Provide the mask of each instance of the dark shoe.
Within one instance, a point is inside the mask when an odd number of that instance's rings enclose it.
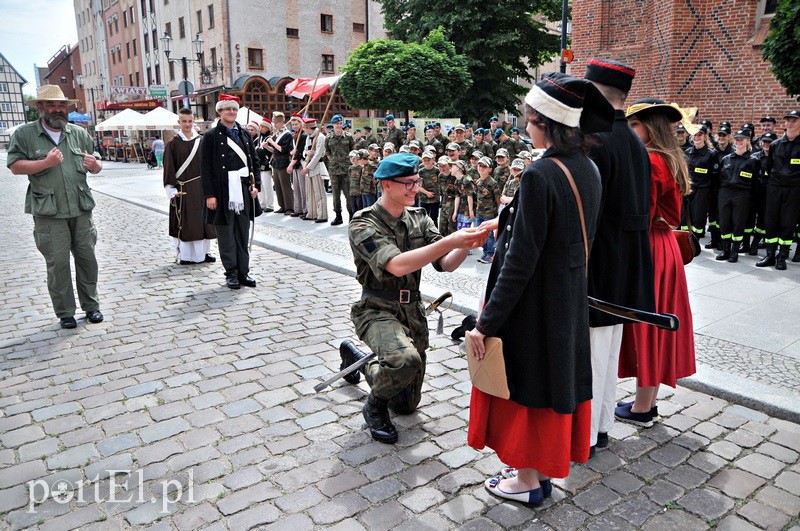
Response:
[[[712,239],[709,243],[705,244],[704,248],[707,249],[716,249],[718,244],[716,241]]]
[[[794,263],[796,263],[800,262],[800,244],[798,244],[798,246],[795,251],[794,255],[791,261]]]
[[[319,219],[315,220],[315,223],[327,223],[327,218],[323,219]]]
[[[747,254],[751,256],[755,256],[758,254],[759,244],[761,237],[759,236],[753,236],[752,242],[751,242],[749,250],[748,249]]]
[[[726,260],[730,263],[734,263],[738,262],[738,256],[740,249],[740,242],[733,242],[729,258]]]
[[[552,493],[552,484],[550,479],[539,479],[540,485],[542,489],[544,498],[550,497]],[[517,473],[517,469],[512,467],[504,467],[498,475],[503,477],[507,479],[511,478],[516,477]]]
[[[263,211],[267,213],[271,213],[274,212],[274,209],[270,208],[264,208]]]
[[[196,265],[198,262],[189,261],[185,260],[180,260],[179,263],[179,265]]]
[[[274,211],[274,213],[279,214],[283,214],[287,211],[285,209],[281,208],[279,209]]]
[[[627,406],[615,408],[615,416],[618,420],[647,428],[653,426],[653,421],[654,417],[651,411],[644,413],[637,413],[632,411],[631,407]]]
[[[299,217],[304,215],[304,213],[300,212],[293,212],[293,213],[289,215],[292,217]]]
[[[780,251],[775,258],[775,269],[783,271],[787,269],[786,261],[787,255]]]
[[[335,218],[331,223],[332,226],[335,226],[343,224],[343,220],[340,212],[337,212]]]
[[[731,241],[726,241],[722,243],[723,247],[722,252],[717,255],[716,258],[717,261],[723,261],[728,260],[730,256],[731,246]]]
[[[505,478],[499,475],[488,479],[484,483],[486,490],[495,496],[505,499],[520,502],[524,504],[535,506],[541,505],[545,496],[543,486],[529,491],[513,492],[502,491],[498,484]]]
[[[604,448],[608,446],[609,444],[609,438],[607,433],[603,432],[599,432],[597,438],[596,447],[600,448]]]
[[[60,318],[59,324],[61,328],[66,329],[73,329],[77,327],[77,323],[73,315],[69,317]]]
[[[90,311],[86,312],[86,319],[91,323],[99,323],[103,321],[104,317],[100,310]]]
[[[741,243],[741,253],[747,253],[750,251],[751,245],[751,235],[749,234],[745,234]]]
[[[287,210],[282,213],[287,216],[291,216],[294,212],[293,210]]]
[[[216,258],[213,256],[209,254],[206,254],[204,261],[206,263],[212,263],[216,262]]]
[[[475,317],[471,315],[467,315],[462,321],[462,324],[453,330],[451,334],[451,338],[455,340],[459,340],[464,338],[467,331],[472,330],[475,328],[477,322]]]
[[[240,285],[247,287],[256,287],[256,281],[250,277],[248,276],[244,276],[246,277],[239,278],[238,281]]]
[[[631,408],[633,401],[626,402],[622,401],[621,401],[617,403],[618,408],[619,407],[624,407]],[[653,414],[654,419],[660,417],[658,410],[658,406],[656,405],[651,408],[650,413]]]
[[[596,445],[594,446],[590,446],[589,457],[589,459],[591,459],[595,457],[596,453]]]
[[[396,443],[398,435],[396,430],[390,419],[388,408],[388,400],[381,399],[370,394],[365,404],[362,409],[362,413],[373,439],[379,442],[390,444]]]
[[[776,256],[775,258],[776,250],[776,245],[771,243],[766,245],[766,256],[756,263],[756,267],[770,267],[776,265]]]
[[[241,285],[238,279],[236,278],[228,278],[226,281],[226,286],[231,289],[240,289]]]
[[[341,360],[340,371],[341,371],[357,362],[367,356],[367,354],[358,348],[351,340],[347,339],[340,344],[340,354]],[[351,384],[359,384],[361,371],[356,370],[344,376],[345,381]]]

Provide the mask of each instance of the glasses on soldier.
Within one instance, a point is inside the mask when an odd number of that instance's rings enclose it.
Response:
[[[412,181],[400,181],[396,179],[387,179],[393,182],[395,182],[399,184],[403,184],[406,190],[411,190],[417,187],[421,186],[421,179],[417,179]]]

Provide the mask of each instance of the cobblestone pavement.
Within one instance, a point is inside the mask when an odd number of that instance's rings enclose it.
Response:
[[[468,371],[459,347],[443,336],[432,339],[422,406],[412,415],[397,418],[401,438],[396,446],[373,443],[365,432],[360,412],[367,386],[337,383],[319,395],[311,387],[338,368],[337,342],[353,334],[348,307],[360,291],[353,278],[258,247],[252,248],[257,289],[225,290],[220,264],[178,267],[164,244],[165,216],[98,194],[95,217],[99,230],[100,292],[106,320],[101,324],[80,323],[76,330],[61,330],[52,314],[46,290],[43,260],[33,245],[31,217],[22,214],[23,180],[0,170],[6,193],[0,198],[1,231],[4,242],[0,342],[0,528],[7,529],[229,529],[482,529],[800,529],[800,426],[681,387],[663,392],[659,407],[663,421],[643,431],[617,423],[609,447],[586,465],[574,465],[568,479],[555,481],[554,496],[538,509],[502,502],[485,493],[481,482],[502,466],[490,450],[478,452],[466,446],[469,393]],[[115,480],[128,486],[112,490],[111,469],[131,472]],[[459,323],[463,315],[447,311],[446,329]],[[632,393],[633,381],[620,382],[618,397]]]

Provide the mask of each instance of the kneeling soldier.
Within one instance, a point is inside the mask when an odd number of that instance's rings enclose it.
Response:
[[[349,238],[359,281],[363,289],[361,300],[353,305],[351,315],[357,334],[377,355],[361,369],[372,390],[362,411],[373,440],[394,444],[398,436],[389,416],[388,408],[400,414],[408,414],[414,411],[420,402],[429,332],[419,290],[422,268],[430,262],[436,270],[452,272],[465,260],[468,250],[482,245],[489,234],[483,229],[464,229],[443,238],[423,208],[413,207],[421,183],[418,173],[419,159],[411,154],[400,153],[388,156],[380,163],[375,175],[383,194],[374,205],[355,214],[349,226]],[[351,365],[367,355],[346,341],[341,347],[342,367]],[[345,378],[352,383],[358,381],[358,372]]]

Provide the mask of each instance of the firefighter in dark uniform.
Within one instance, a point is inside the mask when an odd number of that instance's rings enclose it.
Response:
[[[693,145],[685,151],[692,187],[692,192],[688,197],[688,206],[682,215],[681,226],[693,231],[697,238],[702,238],[705,233],[706,221],[709,214],[710,196],[712,189],[712,181],[718,180],[719,164],[719,158],[715,149],[710,146],[708,131],[705,126],[701,126],[697,133],[692,137]]]
[[[761,134],[755,141],[753,147],[753,152],[755,153],[761,151],[762,147],[761,143],[765,136],[769,133],[775,133],[775,130],[777,121],[774,117],[770,116],[765,116],[760,120],[761,130]]]
[[[712,147],[716,150],[717,145],[715,139],[712,134],[714,129],[713,128],[713,122],[708,119],[704,119],[699,122],[701,126],[705,127],[708,133],[708,137]]]
[[[769,175],[766,198],[766,210],[765,214],[767,255],[755,265],[762,267],[774,265],[777,270],[785,270],[790,248],[800,214],[800,137],[800,111],[794,109],[785,116],[786,134],[771,144],[767,164]]]
[[[753,157],[759,162],[759,173],[758,178],[753,182],[753,186],[751,192],[751,212],[748,221],[748,228],[752,228],[752,239],[749,250],[747,251],[749,255],[754,256],[758,254],[759,245],[765,234],[765,223],[766,191],[769,178],[769,172],[767,167],[768,157],[772,143],[777,139],[777,135],[773,132],[769,132],[761,135],[760,139],[761,146],[761,150],[753,153]]]
[[[678,123],[675,133],[679,143],[682,149],[685,150],[691,147],[692,143],[691,136],[682,123]]]
[[[708,225],[711,238],[710,242],[704,246],[707,249],[712,249],[723,250],[722,241],[720,235],[718,202],[719,188],[719,173],[712,176],[711,183],[711,188],[709,192],[709,204]],[[726,122],[722,122],[719,130],[717,134],[717,155],[720,160],[725,156],[733,152],[733,146],[730,142],[730,129],[723,126]]]
[[[750,204],[750,191],[753,180],[757,179],[759,168],[758,161],[752,158],[749,143],[749,135],[747,130],[739,130],[734,134],[735,152],[724,157],[721,162],[720,176],[719,209],[719,219],[723,250],[715,259],[720,260],[726,260],[732,263],[737,262],[740,249],[748,217]]]

